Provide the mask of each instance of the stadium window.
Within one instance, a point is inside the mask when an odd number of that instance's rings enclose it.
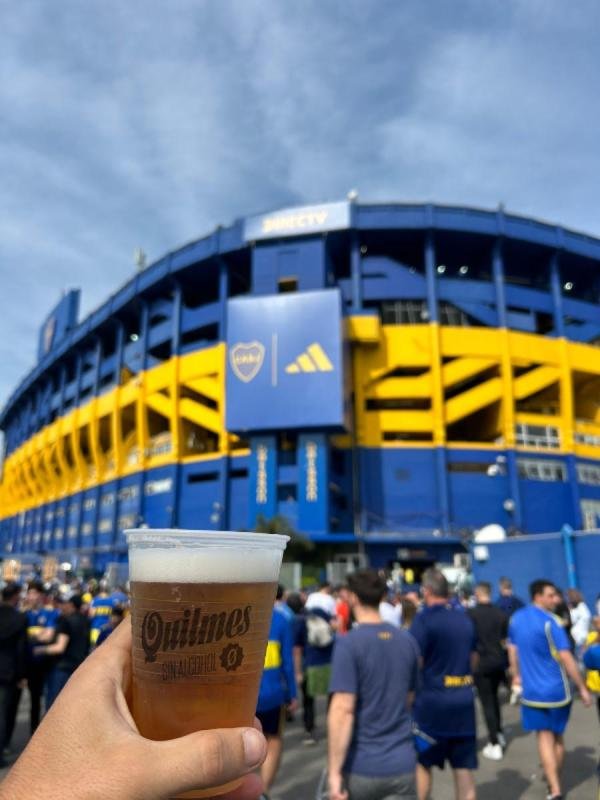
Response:
[[[217,482],[219,478],[219,473],[215,472],[209,472],[205,473],[195,473],[187,475],[187,483],[192,484],[212,482]]]
[[[566,465],[560,461],[553,461],[537,459],[517,459],[517,466],[519,477],[523,479],[535,480],[549,482],[565,482],[567,479],[567,472]]]
[[[560,446],[560,438],[558,429],[552,426],[540,426],[520,423],[516,425],[516,444],[519,446],[540,449],[558,449]]]
[[[600,466],[585,464],[579,464],[576,466],[578,482],[585,485],[600,486]]]
[[[598,529],[598,519],[600,516],[600,502],[591,500],[581,500],[581,508],[583,524],[583,530],[594,530]]]

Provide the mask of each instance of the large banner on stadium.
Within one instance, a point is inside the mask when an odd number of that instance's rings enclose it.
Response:
[[[227,341],[226,424],[229,431],[264,431],[291,428],[345,428],[345,413],[344,370],[341,296],[338,289],[319,291],[257,297],[234,298],[228,302]]]

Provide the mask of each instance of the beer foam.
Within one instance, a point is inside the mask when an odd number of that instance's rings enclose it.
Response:
[[[129,576],[131,581],[155,582],[192,583],[198,582],[220,583],[274,582],[278,580],[284,546],[259,547],[251,540],[246,544],[243,540],[243,534],[236,536],[234,542],[220,546],[216,543],[210,546],[188,546],[175,537],[173,543],[161,546],[160,542],[148,544],[149,535],[145,539],[143,547],[130,543],[129,560]]]

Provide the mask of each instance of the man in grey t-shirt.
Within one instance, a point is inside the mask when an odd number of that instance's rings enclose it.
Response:
[[[382,621],[379,611],[379,604],[386,590],[386,583],[375,570],[365,569],[349,575],[350,604],[358,625],[345,636],[338,638],[334,647],[330,688],[332,696],[328,717],[329,750],[328,771],[330,800],[416,800],[415,775],[416,760],[411,726],[410,707],[418,676],[419,647],[409,633]]]

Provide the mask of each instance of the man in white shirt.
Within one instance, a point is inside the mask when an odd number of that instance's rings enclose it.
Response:
[[[305,611],[310,611],[318,608],[334,619],[336,616],[336,603],[332,593],[332,588],[330,582],[322,582],[320,586],[319,590],[310,594],[307,599],[305,606]]]

